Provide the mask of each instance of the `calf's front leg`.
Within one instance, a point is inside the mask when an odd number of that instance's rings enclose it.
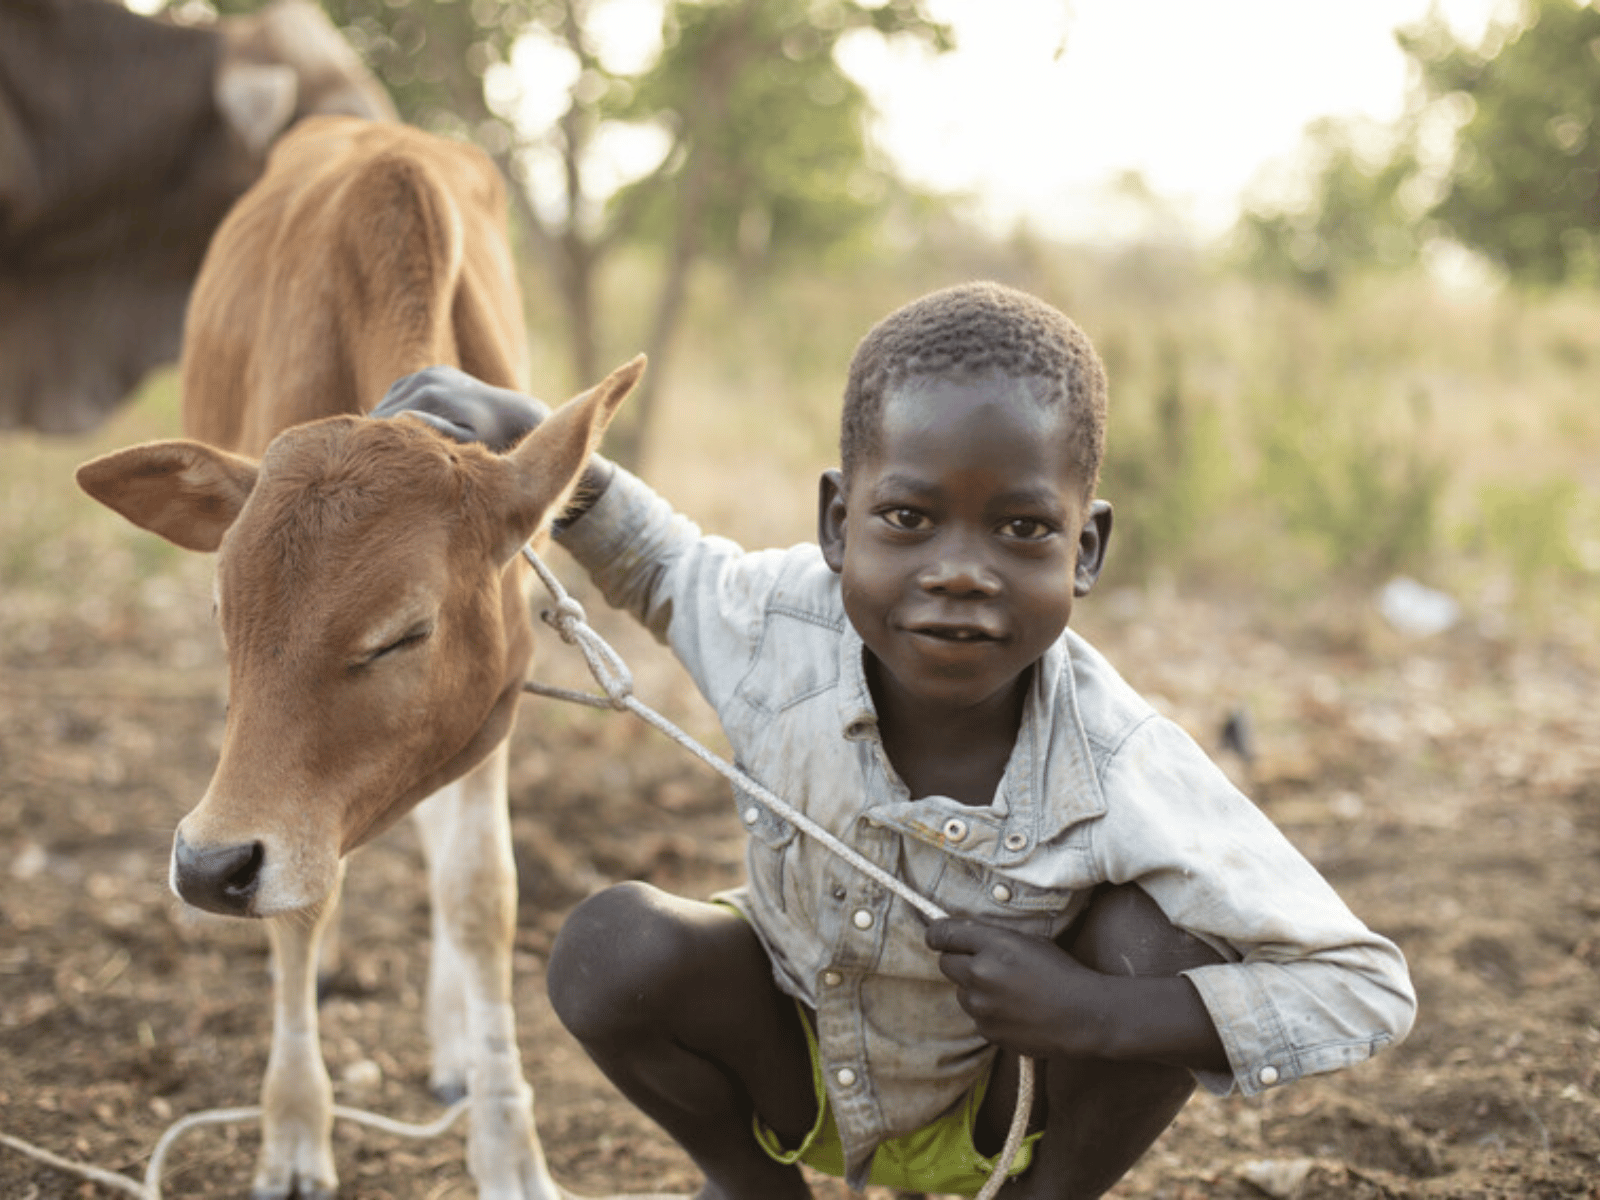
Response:
[[[430,967],[428,1030],[435,1036],[433,1079],[435,1090],[449,1094],[452,1077],[465,1065],[470,1106],[468,1164],[483,1200],[558,1200],[560,1193],[551,1178],[533,1122],[533,1093],[523,1074],[511,995],[517,888],[506,796],[508,750],[504,743],[474,771],[428,799],[418,811],[436,915],[434,957]]]
[[[262,1118],[261,1147],[252,1188],[252,1200],[281,1200],[294,1194],[302,1200],[332,1200],[338,1186],[331,1141],[333,1099],[331,1082],[320,1049],[317,1004],[317,968],[320,940],[336,917],[343,880],[342,864],[337,883],[327,901],[314,914],[268,920],[274,990],[272,1042],[261,1094]]]

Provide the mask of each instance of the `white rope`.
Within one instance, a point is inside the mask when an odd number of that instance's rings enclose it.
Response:
[[[187,1115],[172,1124],[158,1141],[152,1153],[141,1183],[119,1173],[72,1161],[18,1138],[0,1132],[0,1143],[59,1170],[71,1173],[142,1200],[162,1200],[161,1181],[168,1152],[179,1138],[197,1127],[259,1119],[263,1112],[259,1106],[206,1110]],[[431,1123],[419,1125],[403,1122],[362,1110],[335,1105],[332,1110],[334,1118],[352,1121],[396,1136],[419,1140],[435,1138],[446,1132],[469,1106],[470,1098],[462,1098]]]
[[[624,660],[587,621],[582,604],[571,596],[530,545],[523,546],[523,554],[554,599],[554,607],[541,614],[564,641],[579,648],[604,695],[597,695],[525,681],[523,687],[526,692],[602,708],[626,709],[638,716],[740,788],[755,796],[770,809],[933,921],[945,918],[947,913],[754,779],[713,752],[633,695],[633,680]],[[1005,1141],[991,1174],[975,1200],[991,1200],[1006,1180],[1025,1136],[1034,1093],[1035,1067],[1032,1058],[1020,1058],[1017,1103]]]
[[[65,1172],[77,1174],[82,1177],[127,1194],[143,1198],[153,1197],[147,1188],[126,1176],[89,1165],[75,1163],[25,1141],[0,1132],[0,1143],[49,1166]]]

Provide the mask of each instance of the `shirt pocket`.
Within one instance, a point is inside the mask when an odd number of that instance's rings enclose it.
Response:
[[[989,868],[956,859],[943,875],[937,900],[952,916],[963,917],[1029,934],[1050,938],[1064,928],[1075,911],[1078,894],[1074,889],[1047,889],[1028,884]]]
[[[749,836],[746,859],[750,886],[760,899],[782,911],[787,911],[786,890],[786,876],[793,868],[789,861],[798,832],[797,827],[777,814],[762,801],[743,789],[736,786],[734,796],[740,821]]]

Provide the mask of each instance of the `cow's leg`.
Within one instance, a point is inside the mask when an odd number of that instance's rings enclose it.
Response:
[[[340,905],[321,928],[317,965],[317,985],[319,1002],[327,998],[343,965],[342,919],[344,910]]]
[[[331,1200],[338,1186],[331,1141],[333,1097],[331,1083],[321,1052],[317,1011],[317,968],[319,943],[326,928],[336,917],[343,876],[342,866],[333,894],[315,915],[268,920],[274,979],[274,1012],[272,1044],[262,1090],[262,1142],[252,1193],[255,1200],[278,1200],[295,1194],[302,1200]]]
[[[414,818],[430,871],[434,901],[431,905],[431,931],[426,998],[426,1027],[431,1049],[430,1088],[439,1101],[450,1105],[467,1094],[470,1059],[466,987],[461,960],[446,921],[445,906],[438,901],[438,879],[450,852],[449,842],[460,804],[459,785],[452,785],[428,798],[414,810]]]
[[[515,928],[517,888],[506,799],[507,748],[503,743],[479,768],[426,801],[431,810],[423,819],[433,901],[441,916],[434,927],[448,949],[434,954],[461,983],[459,1004],[466,1017],[455,1026],[465,1030],[470,1107],[469,1166],[483,1200],[556,1200],[559,1194],[550,1177],[532,1119],[532,1091],[523,1075],[511,997],[512,947]],[[430,1004],[443,1006],[429,1021],[430,1030],[446,1025],[456,998],[442,981],[429,989]],[[447,1043],[435,1051],[434,1085],[447,1078],[461,1052]]]

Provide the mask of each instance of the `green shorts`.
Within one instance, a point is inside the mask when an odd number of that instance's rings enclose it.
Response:
[[[982,1189],[994,1169],[995,1159],[982,1156],[973,1144],[974,1122],[988,1084],[987,1074],[951,1110],[918,1131],[880,1144],[875,1154],[868,1183],[902,1191],[974,1196]],[[827,1175],[843,1178],[846,1172],[840,1137],[828,1103],[815,1033],[804,1007],[796,1002],[809,1047],[818,1112],[817,1121],[796,1149],[784,1150],[777,1135],[756,1116],[754,1120],[754,1137],[771,1158],[782,1164],[804,1163]],[[1023,1173],[1031,1163],[1033,1148],[1041,1133],[1027,1135],[1008,1173],[1013,1176]]]

